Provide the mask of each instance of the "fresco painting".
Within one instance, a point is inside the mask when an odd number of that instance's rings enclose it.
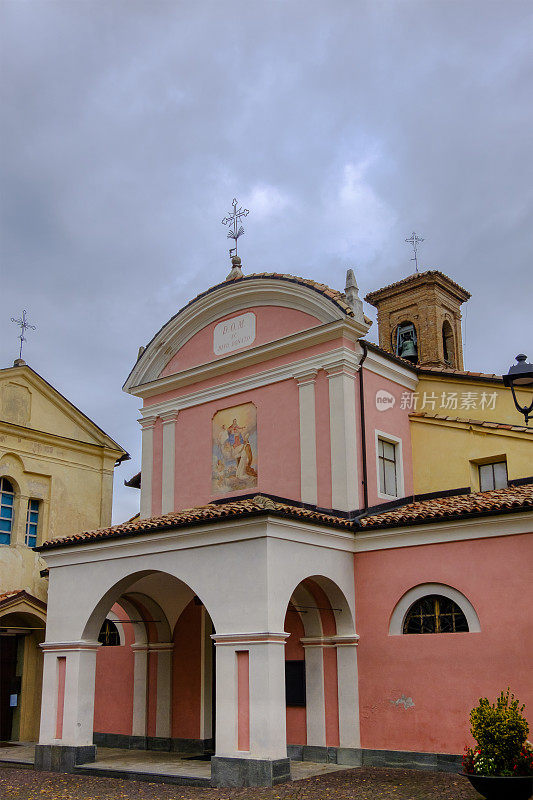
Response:
[[[257,486],[257,419],[256,408],[253,403],[247,403],[216,412],[213,419],[212,466],[212,491],[217,494],[252,489]]]

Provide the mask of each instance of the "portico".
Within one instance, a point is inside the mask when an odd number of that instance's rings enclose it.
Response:
[[[210,705],[211,669],[216,672],[214,755],[211,761],[213,785],[272,785],[289,778],[285,689],[285,673],[286,619],[288,604],[303,621],[305,661],[307,675],[306,744],[309,760],[331,746],[338,750],[338,763],[357,764],[360,744],[358,722],[356,635],[354,620],[353,534],[343,519],[287,507],[260,497],[199,510],[205,519],[195,519],[193,510],[121,526],[47,545],[46,556],[50,570],[49,623],[43,648],[45,657],[41,734],[35,761],[42,768],[72,769],[95,759],[94,726],[96,667],[100,653],[99,632],[112,607],[123,610],[115,617],[132,640],[133,662],[132,717],[129,745],[180,752],[185,748],[207,750],[213,735]],[[212,625],[207,636],[215,645],[215,665],[211,665],[208,645],[200,656],[199,694],[186,712],[178,683],[172,683],[172,663],[192,658],[176,637],[176,628],[185,610],[199,604]],[[172,736],[176,723],[170,715],[198,715],[198,739]],[[68,586],[76,586],[76,602],[65,608],[63,600]],[[147,735],[146,719],[153,715],[155,736]],[[140,617],[147,619],[148,640],[141,635]]]

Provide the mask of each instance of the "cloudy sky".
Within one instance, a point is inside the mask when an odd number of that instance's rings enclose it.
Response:
[[[412,273],[407,237],[414,229],[425,238],[420,257],[423,268],[440,268],[473,293],[464,315],[466,368],[499,373],[506,371],[518,351],[533,355],[531,320],[532,209],[532,2],[477,0],[230,0],[78,0],[4,0],[0,3],[1,161],[0,366],[9,366],[17,354],[17,330],[10,320],[25,308],[39,330],[29,333],[24,358],[131,453],[133,459],[116,470],[115,522],[138,510],[138,492],[121,485],[139,467],[138,401],[120,390],[139,349],[190,297],[223,279],[228,271],[228,243],[221,222],[235,195],[250,210],[240,248],[245,272],[276,270],[311,277],[343,289],[346,268],[354,267],[362,294]]]

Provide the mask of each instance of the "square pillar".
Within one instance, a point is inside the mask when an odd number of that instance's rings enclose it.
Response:
[[[93,743],[93,731],[96,655],[100,643],[80,641],[67,643],[45,643],[40,646],[44,650],[43,683],[40,740],[36,747],[35,768],[42,770],[69,772],[77,765],[95,760],[96,749]]]
[[[269,632],[235,634],[213,634],[216,645],[217,692],[216,721],[216,754],[211,761],[213,786],[271,786],[290,779],[290,763],[287,757],[286,738],[285,675],[284,645],[289,634]]]
[[[339,722],[339,750],[359,750],[361,746],[358,683],[357,648],[359,636],[355,636],[339,636],[331,637],[331,641],[335,645],[337,652]],[[352,763],[340,761],[337,763]]]
[[[149,518],[152,514],[152,484],[154,453],[154,425],[156,420],[156,416],[147,416],[138,420],[142,430],[141,469],[141,488],[140,511],[140,518]]]
[[[342,359],[325,367],[329,381],[330,432],[332,495],[332,508],[349,512],[359,507],[359,492],[357,458],[357,436],[355,406],[355,368]]]
[[[172,663],[174,646],[173,643],[151,643],[148,651],[157,653],[157,686],[156,709],[156,737],[170,739],[171,735],[172,684]]]
[[[132,644],[131,648],[134,654],[133,698],[132,736],[141,739],[145,742],[147,731],[147,691],[148,669],[148,644]]]
[[[300,640],[304,648],[305,658],[306,696],[306,710],[307,746],[326,748],[325,703],[323,642],[319,640],[309,638]]]

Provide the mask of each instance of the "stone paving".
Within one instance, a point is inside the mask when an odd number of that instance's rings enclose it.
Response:
[[[0,799],[5,800],[375,800],[480,800],[480,796],[462,776],[448,773],[368,767],[348,770],[340,770],[279,785],[271,789],[218,789],[177,786],[103,777],[96,775],[70,775],[36,772],[30,769],[14,768],[0,765]]]

